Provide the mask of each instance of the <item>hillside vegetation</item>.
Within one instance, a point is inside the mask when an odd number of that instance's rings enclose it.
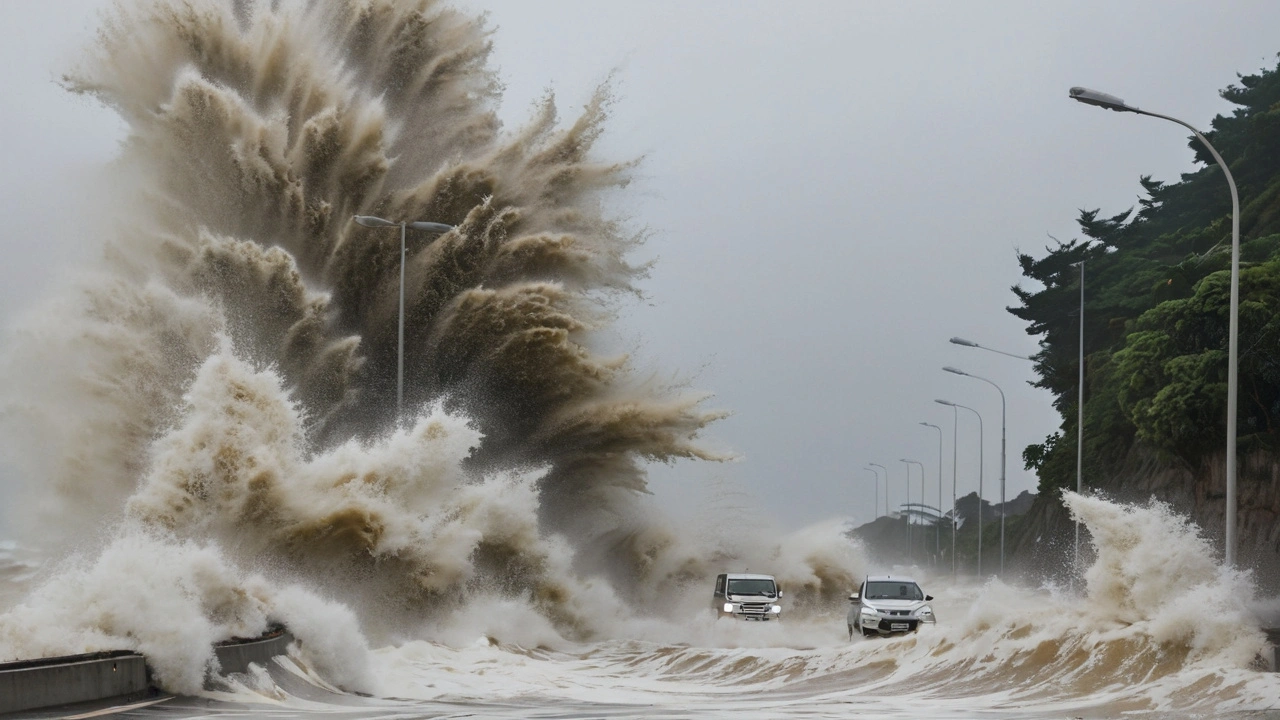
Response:
[[[1041,351],[1035,356],[1040,386],[1050,391],[1063,420],[1059,431],[1025,450],[1022,457],[1039,478],[1036,538],[1022,538],[1028,549],[1048,528],[1061,538],[1067,521],[1060,510],[1059,489],[1076,487],[1079,262],[1085,261],[1084,322],[1085,379],[1083,476],[1086,485],[1122,498],[1152,493],[1186,505],[1209,531],[1223,509],[1220,465],[1226,438],[1226,394],[1231,242],[1231,205],[1227,182],[1211,155],[1194,137],[1187,138],[1199,169],[1169,183],[1142,176],[1139,204],[1111,215],[1095,209],[1081,211],[1078,220],[1082,237],[1048,247],[1042,255],[1018,254],[1027,283],[1012,288],[1020,303],[1007,309],[1027,323],[1027,333],[1040,337]],[[1241,456],[1240,503],[1251,528],[1242,528],[1242,559],[1258,562],[1278,554],[1274,460],[1280,439],[1280,66],[1240,78],[1220,94],[1236,106],[1232,114],[1215,117],[1205,135],[1228,163],[1238,186],[1241,205],[1241,242],[1238,436]],[[1150,485],[1152,473],[1181,478],[1168,494]]]

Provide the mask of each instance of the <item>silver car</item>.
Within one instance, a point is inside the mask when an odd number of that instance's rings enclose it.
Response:
[[[856,631],[864,636],[916,632],[922,623],[936,623],[936,618],[929,602],[934,598],[925,594],[911,577],[879,576],[868,576],[857,592],[849,595],[850,607],[846,618],[850,640]]]

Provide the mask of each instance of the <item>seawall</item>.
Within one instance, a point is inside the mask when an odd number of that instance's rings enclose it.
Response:
[[[131,651],[114,651],[4,663],[0,663],[0,715],[45,708],[92,704],[96,707],[129,703],[160,694],[160,690],[153,685],[145,656]],[[284,627],[276,627],[258,638],[229,640],[213,647],[223,675],[247,672],[250,663],[263,665],[275,656],[284,654],[293,638]],[[205,685],[216,682],[216,677],[210,677]]]
[[[119,651],[0,664],[0,714],[45,707],[75,704],[116,697],[123,702],[137,700],[152,694],[145,658],[141,655],[127,651]]]

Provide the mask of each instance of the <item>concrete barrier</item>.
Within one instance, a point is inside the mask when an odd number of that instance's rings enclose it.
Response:
[[[144,656],[128,651],[116,651],[0,664],[0,714],[53,706],[108,699],[134,700],[150,696],[152,692]]]
[[[1263,630],[1267,634],[1268,644],[1264,648],[1261,658],[1263,662],[1271,671],[1276,672],[1280,671],[1280,628],[1268,628]]]
[[[222,675],[248,672],[248,666],[252,663],[264,665],[272,658],[285,653],[293,638],[283,626],[275,626],[258,638],[246,639],[235,639],[216,644],[214,650],[219,663]]]
[[[80,703],[119,704],[156,696],[160,692],[150,683],[150,673],[143,655],[130,651],[114,651],[79,655],[0,663],[0,715]],[[250,663],[265,665],[275,656],[284,654],[293,638],[283,626],[276,626],[257,638],[228,640],[213,647],[223,675],[248,672]],[[217,676],[206,679],[206,688],[217,685]]]

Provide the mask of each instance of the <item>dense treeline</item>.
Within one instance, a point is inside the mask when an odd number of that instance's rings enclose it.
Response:
[[[1120,489],[1125,462],[1137,452],[1165,463],[1197,468],[1213,453],[1221,454],[1226,435],[1226,394],[1232,202],[1218,164],[1194,137],[1188,138],[1200,168],[1169,185],[1143,176],[1139,206],[1109,217],[1096,210],[1080,211],[1081,238],[1050,247],[1042,258],[1019,254],[1023,274],[1039,289],[1012,288],[1021,304],[1008,310],[1028,323],[1028,333],[1040,337],[1042,350],[1037,354],[1038,385],[1051,391],[1063,420],[1060,431],[1023,451],[1027,467],[1039,473],[1041,501],[1054,501],[1057,488],[1075,486],[1079,299],[1079,261],[1085,261],[1085,338],[1084,471],[1091,484]],[[1239,420],[1240,453],[1280,447],[1280,71],[1279,67],[1241,78],[1221,95],[1238,106],[1231,115],[1215,117],[1206,135],[1230,166],[1238,186],[1241,205]]]

